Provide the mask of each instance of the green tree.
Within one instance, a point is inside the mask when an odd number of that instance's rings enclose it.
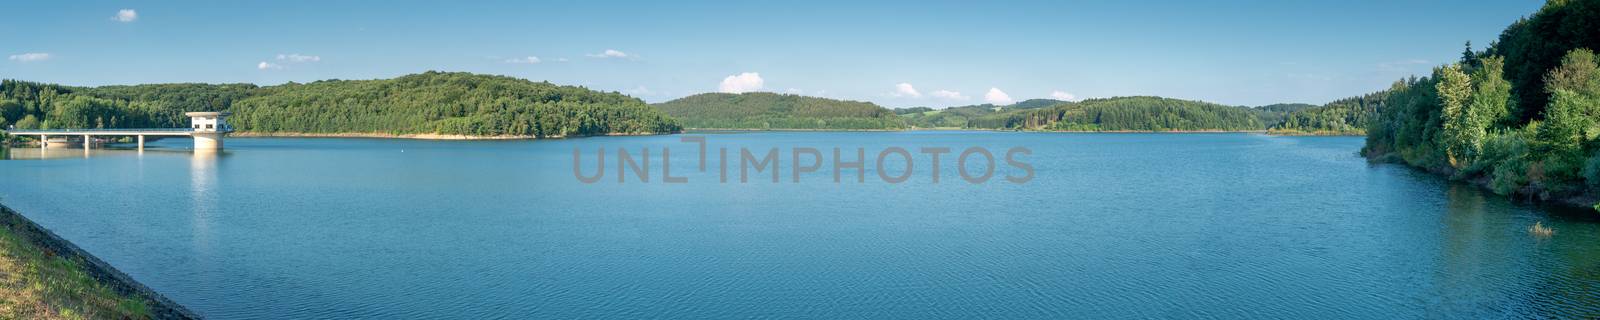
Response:
[[[1478,126],[1473,114],[1469,109],[1472,91],[1470,76],[1462,72],[1459,63],[1442,68],[1436,88],[1441,104],[1441,116],[1443,123],[1442,142],[1445,147],[1446,157],[1452,167],[1461,168],[1469,164],[1478,151],[1478,144],[1484,134],[1483,128]]]
[[[1472,74],[1473,90],[1470,109],[1475,115],[1476,120],[1486,122],[1477,124],[1486,128],[1495,127],[1511,127],[1516,125],[1518,111],[1511,95],[1511,83],[1505,79],[1504,70],[1504,58],[1499,56],[1490,56],[1479,60],[1478,66]]]
[[[20,120],[15,123],[16,128],[21,129],[40,129],[41,125],[38,119],[33,115],[30,114],[25,116]]]

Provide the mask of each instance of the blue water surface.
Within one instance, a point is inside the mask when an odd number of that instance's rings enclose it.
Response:
[[[0,200],[181,304],[211,318],[912,318],[1471,318],[1600,316],[1600,227],[1589,217],[1517,202],[1403,166],[1370,164],[1356,154],[1363,140],[1351,137],[1284,137],[1249,134],[1083,134],[975,132],[799,132],[791,133],[723,133],[530,141],[441,141],[366,139],[229,138],[221,155],[194,154],[183,139],[162,140],[147,150],[11,149],[11,161],[0,161]],[[970,146],[989,149],[996,159],[994,178],[977,185],[960,179],[955,156]],[[895,146],[913,155],[910,181],[889,184],[877,175],[877,152]],[[772,183],[770,171],[750,173],[749,183],[738,183],[740,149],[758,156],[776,147],[781,182]],[[650,181],[617,180],[617,148],[636,158],[649,148]],[[848,163],[864,148],[865,183],[847,168],[840,184],[832,181],[833,148],[840,148]],[[595,174],[594,152],[606,149],[607,174],[597,183],[581,183],[573,174],[573,151],[581,150],[583,174]],[[825,161],[793,182],[793,148],[817,148]],[[1019,184],[1004,180],[1026,173],[1004,161],[1013,146],[1032,150],[1014,157],[1034,169],[1032,180]],[[707,137],[708,168],[700,172],[697,144],[680,142],[682,136]],[[671,148],[671,173],[687,183],[663,183],[662,148]],[[941,159],[938,184],[925,147],[951,148]],[[1538,221],[1558,230],[1552,238],[1532,237],[1525,229]],[[720,182],[719,150],[730,153],[729,183]],[[884,172],[906,172],[904,159],[890,154]],[[970,173],[981,174],[985,163],[976,155],[967,164]]]

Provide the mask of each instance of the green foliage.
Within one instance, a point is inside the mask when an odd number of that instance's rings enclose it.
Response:
[[[1529,147],[1523,133],[1514,131],[1490,134],[1484,141],[1480,157],[1460,173],[1464,176],[1470,176],[1480,174],[1489,174],[1491,178],[1490,187],[1496,192],[1502,194],[1509,194],[1521,188],[1527,184],[1527,171],[1529,163]]]
[[[14,124],[16,128],[21,129],[39,129],[42,127],[40,123],[36,117],[32,113],[24,116],[21,120]]]
[[[1475,63],[1472,75],[1472,80],[1474,87],[1470,109],[1477,120],[1487,122],[1481,126],[1497,128],[1507,128],[1516,126],[1519,112],[1511,95],[1511,83],[1505,79],[1504,71],[1504,58],[1499,56],[1487,56]]]
[[[1252,108],[1252,111],[1260,121],[1270,127],[1277,127],[1284,123],[1292,113],[1299,111],[1319,107],[1315,105],[1300,103],[1287,103],[1285,104],[1274,104]]]
[[[1512,24],[1502,35],[1500,41],[1482,52],[1465,52],[1462,64],[1437,68],[1431,77],[1406,79],[1391,87],[1375,122],[1370,125],[1364,154],[1374,159],[1398,158],[1411,165],[1448,172],[1461,179],[1483,179],[1496,193],[1525,193],[1547,199],[1593,194],[1600,189],[1600,59],[1589,49],[1600,46],[1600,0],[1559,0],[1550,2],[1535,15]]]
[[[173,128],[186,126],[189,120],[183,113],[193,111],[232,111],[236,115],[229,121],[238,130],[248,132],[303,133],[453,134],[458,135],[555,137],[612,134],[663,133],[681,130],[674,121],[637,99],[614,93],[597,92],[579,87],[562,86],[507,77],[431,71],[392,79],[343,81],[337,80],[263,87],[247,84],[162,84],[84,88],[8,80],[0,83],[0,117],[19,120],[14,124],[20,129],[63,128]]]
[[[1370,157],[1377,158],[1392,154],[1410,165],[1427,168],[1438,168],[1446,164],[1445,155],[1437,138],[1442,129],[1441,111],[1437,89],[1437,76],[1430,78],[1409,78],[1396,83],[1388,90],[1377,121],[1368,128],[1368,139],[1362,153]],[[1443,70],[1435,69],[1436,75]]]
[[[927,128],[969,128],[972,120],[989,115],[1020,110],[1037,109],[1067,103],[1063,101],[1048,99],[1032,99],[1005,106],[999,106],[991,104],[986,104],[950,107],[936,111],[925,107],[911,108],[898,110],[929,110],[918,113],[914,113],[910,111],[897,111],[912,127]]]
[[[1536,149],[1542,156],[1546,176],[1551,186],[1570,187],[1578,184],[1583,177],[1579,172],[1585,165],[1590,151],[1594,149],[1593,142],[1600,134],[1600,65],[1591,51],[1578,48],[1563,58],[1563,64],[1550,72],[1546,82],[1552,95],[1544,115],[1546,120],[1539,128]]]
[[[331,80],[260,88],[250,97],[237,102],[228,109],[236,114],[230,121],[238,130],[261,132],[323,133],[366,132],[393,134],[433,133],[484,136],[525,136],[554,137],[628,133],[661,133],[679,131],[676,123],[640,100],[615,93],[603,93],[572,86],[562,86],[507,77],[458,73],[429,72],[381,80]]]
[[[904,116],[909,115],[919,115],[928,112],[934,111],[934,109],[927,107],[913,107],[911,108],[899,108],[891,110],[896,114]]]
[[[1210,103],[1157,97],[1139,96],[1086,100],[1079,102],[1061,104],[1047,108],[1017,110],[988,115],[972,120],[968,126],[977,128],[1082,131],[1245,131],[1266,129],[1262,123],[1249,108],[1214,104]]]
[[[1561,64],[1561,59],[1572,50],[1581,48],[1600,49],[1600,1],[1590,0],[1554,0],[1548,2],[1535,14],[1515,22],[1502,32],[1497,42],[1485,52],[1489,55],[1500,55],[1505,57],[1505,68],[1506,78],[1512,85],[1511,91],[1520,107],[1519,122],[1526,122],[1537,118],[1544,110],[1550,98],[1545,81],[1546,72]]]
[[[1364,134],[1368,126],[1389,95],[1386,91],[1361,96],[1342,99],[1334,101],[1319,107],[1298,109],[1289,113],[1280,121],[1272,125],[1272,131],[1277,132],[1298,133],[1339,134]]]
[[[1441,138],[1448,161],[1453,167],[1459,168],[1467,166],[1478,152],[1479,144],[1485,133],[1485,129],[1473,118],[1474,114],[1468,110],[1472,92],[1471,78],[1462,72],[1459,65],[1452,65],[1439,69],[1439,82],[1435,85],[1440,97],[1443,130]]]
[[[1030,99],[1028,100],[1020,101],[1008,106],[1004,106],[1002,110],[1010,110],[1033,109],[1050,107],[1065,103],[1068,101],[1049,99]],[[992,107],[994,105],[987,105]]]
[[[889,110],[868,102],[850,101],[763,92],[742,93],[744,94],[708,93],[690,96],[654,105],[691,128],[738,129],[835,129],[856,130],[901,129],[907,127],[905,120]]]

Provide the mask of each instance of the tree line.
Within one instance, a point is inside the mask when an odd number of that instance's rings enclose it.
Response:
[[[1600,41],[1600,0],[1549,1],[1538,12],[1509,26],[1495,43],[1480,51],[1471,50],[1470,42],[1460,61],[1435,68],[1430,76],[1402,79],[1380,95],[1375,119],[1369,127],[1363,154],[1376,160],[1396,161],[1450,175],[1458,179],[1482,182],[1499,194],[1520,194],[1548,200],[1580,199],[1600,189],[1600,90],[1600,60],[1594,52]]]
[[[674,120],[638,99],[619,94],[501,76],[430,71],[391,79],[367,80],[331,80],[260,87],[249,84],[161,84],[126,86],[76,87],[11,80],[0,81],[0,125],[26,129],[79,128],[182,128],[189,120],[183,113],[190,111],[232,111],[235,115],[229,122],[239,131],[273,133],[317,133],[440,134],[547,137],[676,132],[682,129]]]
[[[1267,128],[1252,108],[1222,105],[1204,102],[1148,96],[1137,96],[1087,100],[1060,104],[1052,107],[1018,110],[988,115],[971,120],[967,126],[973,128],[1033,130],[1090,131],[1247,131],[1262,130]]]
[[[992,114],[1019,110],[1043,108],[1058,105],[1067,102],[1053,99],[1030,99],[1003,106],[988,104],[949,107],[937,110],[927,107],[919,107],[895,109],[894,111],[907,121],[910,126],[920,128],[969,128],[969,122],[973,119]]]
[[[694,95],[654,105],[682,123],[685,127],[715,129],[805,129],[834,130],[891,130],[907,128],[906,122],[890,110],[869,102],[851,101],[764,92],[753,92],[740,94],[720,93],[707,93]]]

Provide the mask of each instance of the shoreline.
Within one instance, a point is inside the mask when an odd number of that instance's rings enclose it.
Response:
[[[110,265],[10,208],[0,204],[0,228],[5,228],[22,238],[29,245],[39,248],[49,256],[59,257],[66,260],[78,262],[81,271],[94,281],[120,295],[144,299],[148,305],[149,316],[155,319],[202,319],[198,315],[141,283]]]
[[[1398,156],[1390,153],[1376,155],[1360,154],[1371,163],[1377,163],[1398,165],[1428,173],[1443,178],[1448,181],[1469,184],[1491,194],[1507,198],[1516,201],[1525,201],[1540,205],[1545,205],[1574,210],[1584,210],[1591,213],[1600,212],[1600,198],[1595,195],[1583,194],[1560,196],[1552,196],[1546,193],[1545,189],[1536,185],[1528,185],[1509,194],[1500,194],[1491,187],[1492,179],[1481,175],[1470,179],[1462,179],[1455,176],[1453,168],[1429,168],[1414,166],[1404,162]]]
[[[1268,130],[1267,133],[1272,135],[1289,136],[1360,136],[1362,137],[1367,136],[1366,132],[1356,132],[1334,131],[1294,131],[1272,130]]]
[[[1017,129],[962,128],[939,127],[927,128],[914,128],[901,129],[747,129],[701,128],[693,128],[685,129],[684,132],[730,131],[735,132],[886,132],[919,131],[966,131],[989,132],[1024,132],[1047,133],[1153,133],[1157,134],[1210,133],[1250,133],[1280,135],[1303,135],[1301,134],[1281,134],[1268,130],[1135,130],[1051,130]],[[1303,134],[1307,135],[1350,136],[1364,136],[1353,134]]]

